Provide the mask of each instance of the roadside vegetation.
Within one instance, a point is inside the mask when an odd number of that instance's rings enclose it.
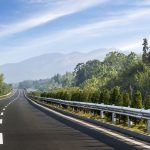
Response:
[[[2,96],[7,94],[12,90],[12,86],[13,85],[9,84],[4,83],[4,78],[3,74],[0,74],[0,96]]]
[[[40,89],[41,93],[36,92],[33,94],[40,95],[43,97],[49,97],[67,100],[88,102],[101,103],[112,105],[113,104],[119,106],[128,106],[136,108],[141,108],[150,109],[150,54],[147,39],[144,39],[143,46],[143,55],[139,56],[132,52],[127,55],[122,53],[116,52],[111,52],[106,55],[105,59],[101,62],[98,60],[91,60],[84,63],[80,63],[75,66],[74,72],[61,75],[58,74],[51,78],[51,79],[35,81],[25,81],[20,83],[19,88],[31,88]]]
[[[125,54],[118,52],[111,52],[107,55],[103,61],[95,60],[90,60],[85,63],[81,63],[77,64],[73,72],[71,73],[67,73],[63,75],[58,74],[48,80],[32,81],[26,81],[22,82],[19,86],[25,88],[33,88],[40,89],[40,92],[33,92],[30,94],[37,96],[54,98],[72,101],[77,101],[97,103],[102,103],[110,105],[122,106],[135,108],[139,108],[150,109],[150,53],[147,39],[143,39],[143,54],[144,55],[140,56],[132,52],[129,54]],[[146,129],[146,122],[143,120],[139,121],[138,119],[133,118],[134,125],[138,126],[141,125],[139,128],[144,125]],[[118,116],[120,122],[126,122],[126,118]],[[111,115],[106,113],[107,118],[109,119]],[[29,87],[29,83],[31,84]],[[43,83],[44,84],[38,84]]]

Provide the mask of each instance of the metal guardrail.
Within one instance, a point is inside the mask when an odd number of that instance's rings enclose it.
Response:
[[[127,107],[118,106],[110,105],[101,104],[91,103],[82,102],[74,101],[70,101],[57,99],[49,98],[40,97],[32,96],[28,96],[32,99],[36,99],[41,101],[50,102],[57,104],[58,104],[74,107],[80,108],[84,108],[92,110],[98,110],[106,112],[110,112],[112,113],[124,115],[133,117],[137,118],[150,120],[150,109],[148,110],[143,109],[139,109]]]

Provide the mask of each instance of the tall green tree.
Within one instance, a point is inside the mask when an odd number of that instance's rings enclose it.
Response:
[[[142,107],[142,99],[141,92],[140,91],[136,91],[134,95],[134,98],[132,102],[132,107],[135,108],[141,109]]]
[[[116,105],[121,106],[123,105],[123,95],[120,91],[120,94],[118,96],[118,101]]]
[[[100,91],[98,90],[94,92],[91,97],[91,102],[96,103],[100,102],[99,101],[100,95]]]
[[[147,95],[144,102],[145,109],[150,109],[150,95]]]
[[[120,96],[120,87],[117,86],[113,88],[111,94],[110,99],[110,103],[113,104],[118,105],[119,104]]]
[[[110,92],[106,89],[104,89],[103,92],[104,104],[109,104],[110,98]]]
[[[131,102],[130,97],[128,93],[123,93],[123,106],[127,107],[131,105]]]
[[[78,63],[75,68],[74,71],[75,78],[75,82],[77,86],[84,82],[87,75],[86,74],[85,64],[83,63]]]
[[[143,45],[142,43],[143,47],[143,53],[142,58],[144,63],[150,63],[150,53],[148,52],[149,48],[148,45],[148,41],[145,37],[143,40]]]

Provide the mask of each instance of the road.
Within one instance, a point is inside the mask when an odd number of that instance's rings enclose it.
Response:
[[[24,96],[23,91],[18,90],[13,97],[4,100],[0,100],[0,130],[0,142],[3,142],[0,145],[0,150],[93,150],[116,149],[120,150],[141,149],[145,149],[130,142],[128,143],[120,140],[112,136],[96,130],[90,128],[78,123],[61,117],[56,114],[52,113],[46,113],[31,105],[28,101]]]

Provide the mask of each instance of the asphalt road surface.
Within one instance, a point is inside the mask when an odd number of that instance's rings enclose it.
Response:
[[[10,98],[4,100],[0,100],[0,150],[95,150],[114,149],[123,150],[138,149],[142,149],[141,147],[136,145],[132,143],[127,143],[118,139],[113,136],[94,130],[72,121],[63,118],[53,113],[48,114],[38,109],[29,103],[27,99],[24,96],[23,91],[19,90]]]

